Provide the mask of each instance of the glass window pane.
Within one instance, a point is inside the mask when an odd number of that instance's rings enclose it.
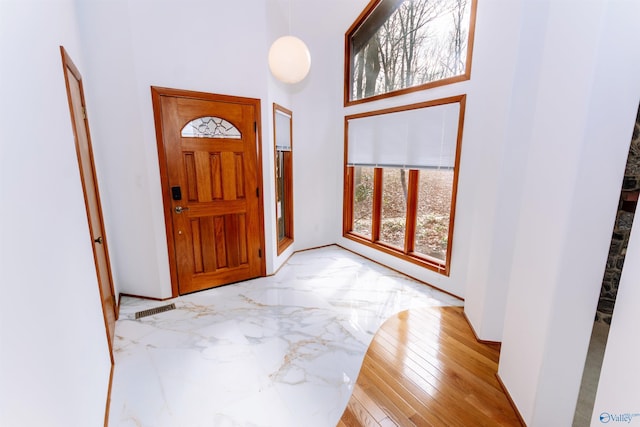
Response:
[[[286,237],[286,220],[287,222],[285,204],[285,187],[284,164],[284,153],[281,151],[276,151],[276,175],[277,203],[276,208],[278,231],[278,240],[280,241]]]
[[[382,200],[381,213],[380,241],[391,245],[403,250],[404,246],[406,223],[406,215],[408,183],[409,172],[407,169],[393,168],[383,168]]]
[[[207,116],[195,119],[185,125],[180,133],[182,137],[216,138],[238,139],[242,138],[240,131],[232,124],[226,120],[216,117]]]
[[[419,171],[419,182],[415,244],[415,252],[435,258],[443,262],[447,262],[446,257],[447,252],[453,182],[454,171],[446,169],[428,169]]]
[[[279,105],[274,103],[273,108],[274,138],[275,152],[275,165],[276,215],[277,247],[277,254],[279,255],[288,247],[293,243],[294,234],[293,225],[293,178],[292,165],[293,159],[292,154],[292,120],[293,116],[291,111]]]
[[[280,110],[276,109],[274,112],[274,125],[276,129],[275,134],[275,144],[277,150],[286,151],[291,151],[291,127],[292,119],[291,115],[284,112]]]
[[[352,231],[367,237],[371,238],[374,183],[374,168],[370,167],[364,167],[356,166],[354,169],[354,184],[353,207],[353,226]]]
[[[415,87],[457,76],[464,76],[467,70],[467,57],[473,0],[381,0],[373,10],[348,34],[350,45],[350,59],[349,66],[351,87],[350,100],[358,100],[407,88]]]

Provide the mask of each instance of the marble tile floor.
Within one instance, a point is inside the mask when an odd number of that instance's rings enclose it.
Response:
[[[399,311],[422,306],[462,305],[462,301],[434,289],[336,246],[296,253],[275,275],[200,292],[161,302],[127,297],[122,299],[114,346],[115,365],[111,397],[109,427],[279,426],[335,426],[348,402],[364,356],[374,334],[386,319]],[[177,309],[135,320],[134,313],[174,302]]]

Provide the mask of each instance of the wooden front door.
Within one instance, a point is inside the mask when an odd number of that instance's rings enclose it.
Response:
[[[152,95],[155,117],[173,293],[184,294],[265,275],[265,266],[262,250],[264,240],[258,129],[260,100],[152,87]]]
[[[84,191],[85,205],[89,224],[90,236],[92,240],[94,259],[96,268],[103,313],[112,363],[113,361],[112,346],[117,315],[107,243],[104,229],[103,218],[98,187],[93,158],[93,154],[85,105],[84,92],[80,73],[63,47],[60,46],[69,104],[82,185]]]

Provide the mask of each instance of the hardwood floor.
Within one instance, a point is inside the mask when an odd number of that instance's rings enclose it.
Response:
[[[522,426],[521,422],[496,378],[499,355],[499,345],[478,342],[464,316],[462,307],[427,307],[402,312],[386,321],[377,333],[365,356],[361,370],[347,407],[337,427],[362,426]]]

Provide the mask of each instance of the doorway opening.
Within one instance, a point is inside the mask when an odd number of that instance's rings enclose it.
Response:
[[[81,74],[64,47],[60,47],[66,88],[80,174],[93,253],[108,345],[112,366],[114,362],[113,345],[115,334],[115,323],[118,317],[118,309],[115,297],[112,274],[99,191],[88,121],[86,111],[83,82]]]
[[[581,386],[573,422],[573,426],[590,425],[599,378],[620,279],[625,260],[626,252],[640,192],[640,107],[636,119],[626,165],[610,247],[599,300],[583,374]]]

